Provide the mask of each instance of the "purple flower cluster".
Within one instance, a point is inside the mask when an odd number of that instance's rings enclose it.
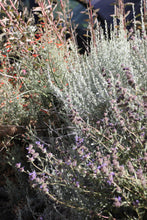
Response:
[[[35,180],[37,176],[35,171],[31,172],[33,173],[29,173],[29,176],[31,181]]]
[[[34,162],[34,161],[37,157],[38,159],[39,153],[35,151],[33,145],[31,144],[28,145],[30,146],[26,148],[28,151],[28,155],[27,155],[29,163],[30,162]]]
[[[24,167],[21,166],[21,163],[18,163],[15,165],[17,169],[21,172],[24,172]]]
[[[48,193],[49,190],[48,187],[46,180],[48,177],[43,173],[39,174],[39,173],[37,174],[35,170],[32,172],[28,172],[29,176],[29,178],[31,182],[32,187],[39,187],[44,193]]]
[[[81,147],[83,145],[84,139],[78,136],[75,137],[75,142],[76,146],[72,148],[74,149],[74,150]],[[84,150],[84,149],[83,148],[83,150]]]
[[[77,136],[76,135],[75,139],[77,147],[80,147],[83,143],[84,142],[83,138],[81,138]]]
[[[121,206],[121,200],[122,200],[120,196],[119,196],[115,198],[114,199],[114,206],[119,207]]]

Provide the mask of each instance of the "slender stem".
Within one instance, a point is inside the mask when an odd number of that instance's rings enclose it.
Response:
[[[13,0],[9,0],[13,8],[18,16],[19,16],[18,10],[17,10],[12,1]],[[22,23],[25,24],[25,23],[21,18]]]
[[[94,30],[94,25],[92,11],[92,7],[91,0],[89,0],[89,13],[91,28],[91,32],[93,40],[93,43],[96,49],[96,42]]]

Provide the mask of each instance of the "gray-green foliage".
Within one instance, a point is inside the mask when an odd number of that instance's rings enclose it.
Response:
[[[109,106],[110,96],[108,93],[108,87],[107,89],[105,78],[101,75],[105,74],[110,77],[113,85],[115,84],[116,80],[120,80],[123,84],[124,87],[128,87],[126,75],[122,67],[128,67],[132,75],[135,82],[137,91],[142,87],[145,89],[146,85],[146,73],[147,65],[146,60],[147,56],[146,49],[146,35],[141,36],[137,33],[129,39],[127,37],[127,32],[122,29],[120,31],[116,30],[111,34],[111,39],[106,38],[103,34],[99,34],[100,29],[95,32],[96,36],[96,48],[91,44],[91,53],[87,56],[86,54],[84,57],[78,54],[76,49],[72,46],[72,51],[69,56],[67,60],[67,65],[66,69],[62,70],[64,73],[64,80],[69,84],[62,92],[55,88],[56,92],[59,93],[66,104],[67,97],[71,100],[70,103],[79,112],[82,117],[86,116],[87,119],[94,118],[95,116],[99,117],[106,107]],[[116,98],[115,95],[115,89],[114,89],[112,97]],[[119,74],[120,79],[117,78]],[[127,89],[131,89],[131,87]]]

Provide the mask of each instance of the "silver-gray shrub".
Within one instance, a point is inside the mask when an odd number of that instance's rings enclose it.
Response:
[[[64,88],[62,92],[58,88],[53,86],[58,95],[59,93],[67,107],[67,96],[73,106],[79,113],[83,117],[87,120],[94,118],[97,114],[97,117],[101,117],[101,113],[106,109],[106,105],[109,109],[109,103],[112,98],[116,99],[116,92],[114,88],[112,97],[110,97],[107,87],[107,82],[103,76],[104,72],[107,76],[107,78],[111,78],[111,83],[114,85],[118,79],[119,74],[119,79],[124,87],[128,87],[128,83],[126,77],[123,67],[128,67],[131,73],[135,83],[137,92],[141,87],[145,89],[146,85],[146,74],[147,64],[146,60],[147,56],[146,49],[146,34],[141,35],[137,32],[128,39],[127,32],[122,29],[120,30],[115,30],[111,35],[111,39],[106,38],[106,36],[101,32],[99,35],[100,30],[96,30],[96,48],[91,44],[91,53],[87,56],[88,55],[83,56],[79,55],[75,47],[71,45],[73,51],[72,51],[67,59],[67,65],[62,66],[62,68],[67,68],[61,70],[63,74],[64,79],[68,85]],[[128,88],[131,93],[132,88]]]

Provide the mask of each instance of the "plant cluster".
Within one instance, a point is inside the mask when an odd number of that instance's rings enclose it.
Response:
[[[115,84],[111,84],[111,80],[106,75],[103,71],[103,77],[106,78],[108,92],[110,96],[110,103],[109,108],[104,113],[103,118],[99,119],[94,126],[84,121],[73,107],[69,100],[69,105],[72,112],[72,121],[78,129],[75,138],[75,144],[70,144],[66,150],[62,145],[56,146],[56,152],[51,146],[47,146],[37,141],[36,144],[30,144],[27,149],[28,151],[27,156],[29,161],[33,166],[32,171],[27,171],[32,187],[42,190],[50,199],[64,205],[78,210],[85,211],[88,215],[91,213],[102,218],[107,218],[111,216],[118,218],[114,207],[118,208],[122,214],[119,213],[119,218],[130,218],[142,219],[145,213],[142,207],[146,207],[146,162],[147,158],[146,149],[146,123],[145,119],[146,115],[146,105],[144,92],[140,90],[136,96],[135,82],[132,80],[131,72],[128,77],[129,67],[121,66],[127,77],[126,81],[132,88],[132,94],[129,89],[122,86],[121,81],[117,80]],[[16,165],[21,170],[22,168],[20,163]],[[116,93],[114,99],[113,95],[114,89]]]
[[[124,29],[123,22],[110,33],[110,38],[99,27],[93,32],[94,37],[91,43],[91,54],[80,55],[72,39],[66,44],[64,40],[64,31],[61,27],[61,18],[64,14],[65,5],[61,4],[60,19],[55,21],[53,15],[53,8],[48,12],[45,4],[39,1],[41,14],[42,23],[37,30],[32,30],[29,21],[23,25],[24,21],[10,0],[10,14],[6,2],[2,0],[0,4],[9,19],[5,25],[5,19],[1,20],[4,30],[9,29],[7,38],[1,49],[1,82],[0,87],[1,95],[0,100],[1,124],[14,124],[30,126],[27,132],[16,140],[12,138],[13,147],[9,149],[5,144],[7,162],[14,169],[16,181],[7,180],[7,189],[12,207],[14,201],[16,205],[14,210],[19,220],[31,217],[37,219],[96,219],[146,219],[147,213],[146,203],[147,199],[147,181],[146,177],[147,167],[146,123],[147,105],[146,83],[147,55],[146,51],[147,37],[143,27],[141,32],[132,29],[129,33]],[[37,120],[37,126],[43,122],[46,126],[46,137],[40,136],[35,128]],[[17,25],[11,30],[14,20]],[[15,194],[11,191],[13,187]]]

